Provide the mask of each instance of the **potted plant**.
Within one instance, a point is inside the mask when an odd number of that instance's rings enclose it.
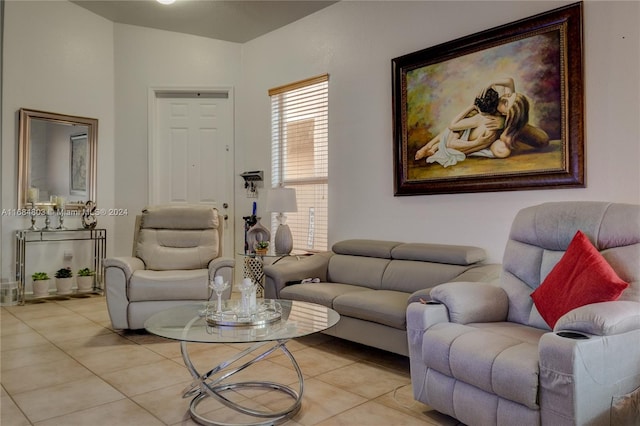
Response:
[[[73,274],[70,267],[68,267],[59,269],[55,274],[57,294],[67,294],[71,293],[71,291],[73,284]]]
[[[77,290],[82,292],[89,291],[93,289],[93,285],[95,273],[95,271],[88,268],[84,268],[77,271]]]
[[[255,243],[254,247],[256,254],[261,255],[266,255],[269,247],[269,241],[259,241]]]
[[[32,274],[32,278],[33,282],[32,281],[33,293],[34,297],[39,297],[48,296],[49,290],[50,278],[46,272],[36,272]]]

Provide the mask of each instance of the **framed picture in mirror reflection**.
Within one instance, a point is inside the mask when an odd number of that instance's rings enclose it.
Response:
[[[70,195],[87,195],[87,150],[88,142],[87,133],[82,133],[84,134],[72,135],[70,138],[71,151],[70,162],[71,167],[70,174]]]

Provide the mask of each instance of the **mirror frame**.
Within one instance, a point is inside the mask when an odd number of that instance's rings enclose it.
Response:
[[[87,127],[87,159],[87,193],[88,199],[96,203],[97,193],[97,151],[98,119],[47,112],[24,108],[20,108],[19,113],[19,145],[18,168],[18,210],[30,207],[27,203],[28,190],[31,184],[30,167],[31,133],[31,119],[40,119],[68,125],[82,125]],[[66,202],[64,209],[82,209],[85,205],[85,200],[81,202]],[[50,202],[35,202],[35,208],[48,208],[54,204]]]

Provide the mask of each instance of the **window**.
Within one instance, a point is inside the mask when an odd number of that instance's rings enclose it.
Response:
[[[328,216],[328,74],[269,90],[272,108],[272,183],[274,187],[282,186],[296,189],[296,195],[298,212],[287,213],[287,222],[292,232],[294,243],[294,250],[322,251],[327,250]],[[271,228],[274,235],[278,225],[276,215],[272,213]]]

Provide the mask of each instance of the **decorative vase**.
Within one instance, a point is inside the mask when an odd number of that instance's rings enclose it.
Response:
[[[269,241],[271,236],[270,231],[259,222],[260,218],[257,218],[257,222],[247,231],[246,242],[250,253],[256,253],[255,244],[261,241]]]
[[[57,294],[70,294],[73,284],[73,279],[74,278],[71,277],[67,278],[56,278],[56,284]]]
[[[92,276],[77,276],[77,290],[80,292],[84,292],[91,291],[93,288],[93,283],[94,277]]]
[[[36,280],[32,282],[33,292],[34,297],[42,297],[47,296],[49,295],[49,291],[50,279],[46,279],[48,280]]]

